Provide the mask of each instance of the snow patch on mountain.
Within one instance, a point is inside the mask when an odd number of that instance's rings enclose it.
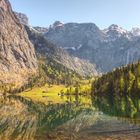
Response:
[[[72,50],[76,51],[80,49],[80,47],[81,49],[83,45],[81,44],[78,45],[80,46],[72,47],[66,47],[63,49],[68,50]]]

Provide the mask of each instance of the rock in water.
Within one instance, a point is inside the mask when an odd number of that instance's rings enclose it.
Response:
[[[36,73],[38,68],[37,63],[37,61],[35,53],[33,46],[30,42],[28,38],[27,34],[23,26],[19,21],[19,20],[15,15],[8,0],[0,0],[0,85],[7,84],[5,85],[11,84],[15,87],[14,88],[18,87],[18,88],[27,83],[29,77]]]

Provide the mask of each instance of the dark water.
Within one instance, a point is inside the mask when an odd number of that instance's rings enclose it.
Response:
[[[96,109],[93,104],[94,101],[90,97],[79,96],[81,97],[75,96],[67,96],[65,102],[60,104],[51,104],[46,105],[42,103],[33,102],[32,100],[28,99],[18,96],[0,96],[0,140],[66,140],[80,140],[85,139],[89,140],[108,139],[126,139],[124,138],[131,139],[139,139],[140,129],[140,122],[138,118],[131,118],[114,117],[110,115],[105,114],[96,107]],[[64,96],[62,99],[63,100]]]

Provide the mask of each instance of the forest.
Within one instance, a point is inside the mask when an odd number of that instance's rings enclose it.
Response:
[[[113,71],[103,75],[95,80],[92,85],[92,94],[93,104],[99,108],[99,110],[100,110],[111,115],[116,116],[130,117],[132,118],[139,117],[140,115],[139,110],[140,112],[140,61],[136,62],[138,63],[134,63],[127,66],[118,68],[114,70]]]

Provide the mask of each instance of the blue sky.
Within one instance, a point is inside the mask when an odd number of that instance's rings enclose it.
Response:
[[[92,22],[94,23],[102,29],[107,27],[112,24],[117,24],[127,29],[131,29],[133,27],[140,27],[140,0],[10,0],[11,3],[14,10],[18,12],[22,12],[28,15],[29,19],[31,25],[36,26],[42,26],[46,27],[53,23],[53,22],[57,20],[61,21],[65,23],[70,22]]]

